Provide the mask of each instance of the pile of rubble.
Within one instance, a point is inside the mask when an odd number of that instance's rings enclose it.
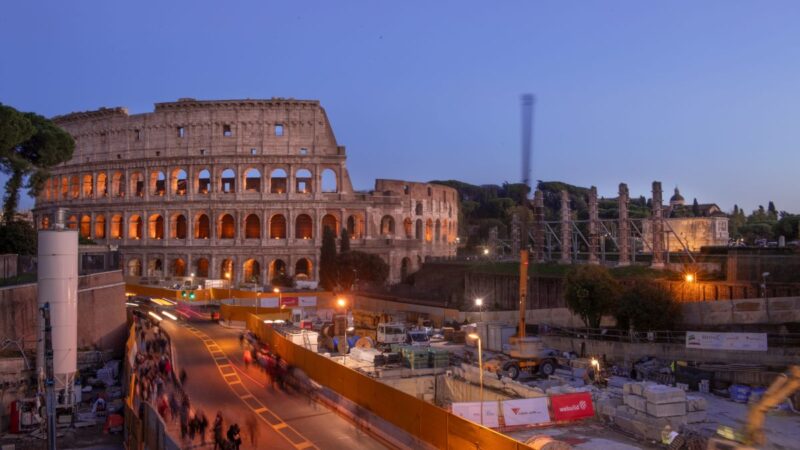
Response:
[[[661,440],[664,432],[677,431],[689,424],[705,421],[707,405],[703,397],[688,395],[682,389],[649,382],[633,382],[624,384],[622,399],[616,398],[605,399],[598,406],[600,412],[621,429],[629,433],[652,440]]]

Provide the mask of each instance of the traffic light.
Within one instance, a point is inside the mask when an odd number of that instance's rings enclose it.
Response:
[[[182,290],[181,295],[183,298],[187,298],[187,291],[183,291]]]
[[[189,299],[194,300],[195,298],[195,294],[193,291],[189,293]]]

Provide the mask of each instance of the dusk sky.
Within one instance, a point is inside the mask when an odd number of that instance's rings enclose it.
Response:
[[[618,182],[628,182],[632,196],[650,196],[650,182],[662,180],[667,200],[676,184],[688,201],[713,202],[729,212],[735,202],[749,211],[773,199],[778,209],[800,212],[800,195],[795,191],[800,167],[800,2],[681,1],[659,2],[626,1],[594,2],[341,1],[241,2],[198,1],[120,2],[100,1],[6,2],[0,17],[0,38],[3,50],[0,66],[0,102],[47,116],[122,105],[132,113],[152,111],[154,103],[186,98],[211,99],[290,97],[322,101],[340,145],[348,147],[348,167],[356,189],[371,189],[375,177],[416,180],[455,179],[477,184],[516,182],[521,179],[519,95],[528,92],[536,94],[532,180],[559,180],[583,186],[597,185],[602,196],[615,196]]]

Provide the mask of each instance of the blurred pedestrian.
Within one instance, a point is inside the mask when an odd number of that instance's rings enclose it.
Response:
[[[224,424],[222,419],[221,412],[218,411],[217,415],[216,415],[213,427],[214,441],[214,450],[215,450],[219,447],[220,450],[225,450],[225,443],[223,439],[223,428]]]
[[[253,414],[248,414],[247,420],[245,424],[250,443],[252,447],[257,447],[259,434],[259,429],[257,425],[256,419]]]
[[[199,411],[197,414],[197,422],[198,432],[200,436],[201,445],[205,445],[206,441],[205,440],[205,433],[208,426],[208,421],[203,411]]]
[[[228,441],[230,442],[235,450],[239,450],[242,441],[238,424],[234,423],[229,428],[227,434]]]

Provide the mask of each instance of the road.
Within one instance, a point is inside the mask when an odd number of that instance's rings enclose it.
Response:
[[[176,370],[184,369],[188,375],[184,387],[195,409],[204,411],[211,423],[218,410],[222,412],[226,429],[232,423],[238,423],[242,429],[243,449],[257,448],[292,449],[314,448],[325,449],[381,449],[388,448],[384,444],[361,431],[353,424],[324,406],[316,403],[305,396],[267,387],[265,374],[256,366],[245,368],[238,338],[240,331],[225,328],[209,322],[176,322],[165,320],[160,324],[172,339]],[[257,424],[257,442],[251,444],[247,426],[248,420]]]

